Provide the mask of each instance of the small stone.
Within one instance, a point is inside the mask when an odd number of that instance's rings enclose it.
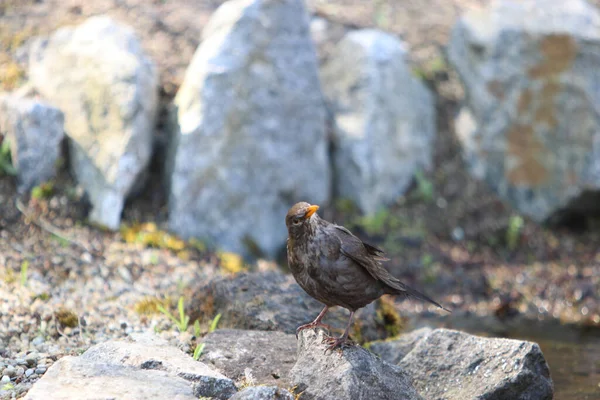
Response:
[[[27,363],[25,359],[23,358],[19,358],[15,360],[17,365],[27,365]]]
[[[16,376],[19,377],[24,375],[25,371],[26,370],[22,367],[18,367],[16,370]]]
[[[31,368],[30,368],[26,370],[25,373],[26,378],[28,378],[32,376],[35,372],[35,370]]]
[[[29,366],[34,366],[36,365],[38,360],[39,360],[39,354],[36,352],[30,352],[25,358],[26,364]]]
[[[86,252],[87,253],[83,253],[81,257],[81,261],[88,264],[92,262],[93,260],[91,254]]]
[[[452,234],[452,238],[456,241],[462,241],[464,238],[464,230],[460,227],[455,227],[452,231],[451,236]]]
[[[14,366],[10,365],[6,367],[3,372],[3,376],[6,376],[11,377],[15,376],[16,370],[16,369]]]
[[[4,375],[0,380],[0,384],[5,384],[10,382],[11,380],[11,379],[8,375]]]
[[[42,336],[38,336],[32,340],[31,344],[37,347],[45,342],[45,338]]]
[[[45,368],[47,367],[39,367],[39,366],[35,369],[35,373],[39,375],[41,375],[45,373],[47,369]]]

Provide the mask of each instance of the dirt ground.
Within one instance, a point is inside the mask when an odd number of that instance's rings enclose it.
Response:
[[[398,34],[410,45],[412,65],[438,95],[438,133],[434,169],[417,179],[410,192],[389,210],[370,218],[361,218],[350,205],[340,202],[324,208],[324,217],[353,228],[363,238],[386,249],[391,259],[389,266],[403,280],[422,289],[459,313],[510,319],[518,316],[533,320],[548,319],[600,328],[600,309],[597,289],[600,285],[599,231],[594,219],[574,219],[569,226],[543,227],[523,218],[498,199],[485,185],[471,178],[465,168],[451,124],[462,94],[456,77],[443,61],[443,49],[454,21],[465,9],[487,4],[490,0],[374,1],[347,0],[325,1],[311,0],[308,5],[316,14],[348,27],[379,27]],[[147,316],[136,307],[145,298],[160,297],[172,303],[189,283],[210,277],[228,267],[217,254],[198,245],[177,243],[176,239],[128,240],[130,232],[104,232],[86,223],[88,205],[80,188],[68,173],[66,164],[47,195],[36,198],[17,196],[12,177],[0,177],[0,294],[6,300],[0,311],[0,336],[6,344],[0,355],[14,358],[27,350],[31,340],[40,335],[51,338],[39,350],[50,358],[72,353],[107,338],[123,335],[130,329],[165,329],[169,321],[162,315]],[[186,67],[199,42],[202,27],[221,1],[176,0],[1,0],[0,5],[0,85],[6,90],[14,89],[26,80],[22,48],[33,35],[49,33],[61,26],[76,24],[93,15],[105,13],[134,27],[161,72],[163,101],[168,102],[179,87]],[[129,201],[124,212],[124,224],[156,223],[156,229],[164,228],[166,205],[160,165],[154,161],[148,186]],[[80,320],[74,327],[54,323],[58,310],[73,310]],[[397,306],[404,313],[421,311],[421,304],[405,302]],[[162,143],[160,122],[156,142]]]

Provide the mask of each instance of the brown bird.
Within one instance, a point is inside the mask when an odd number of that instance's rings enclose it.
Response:
[[[387,261],[382,250],[362,241],[345,228],[321,219],[316,213],[320,206],[299,202],[290,208],[285,219],[288,232],[287,247],[288,263],[294,277],[300,286],[311,296],[326,305],[314,321],[297,328],[296,334],[307,328],[326,327],[321,321],[330,307],[340,306],[350,311],[349,321],[342,336],[338,338],[328,338],[329,350],[346,344],[354,313],[385,294],[412,296],[431,303],[444,310],[449,311],[427,296],[407,286],[394,277],[381,265],[381,261]]]

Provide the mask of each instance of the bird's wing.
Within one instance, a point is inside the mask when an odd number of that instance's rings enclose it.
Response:
[[[341,242],[340,251],[343,255],[351,259],[366,270],[373,278],[382,282],[399,293],[403,293],[431,303],[442,309],[447,310],[441,305],[424,294],[406,285],[392,275],[381,265],[380,261],[387,261],[388,259],[384,257],[384,252],[378,248],[365,243],[354,235],[346,228],[331,224]]]

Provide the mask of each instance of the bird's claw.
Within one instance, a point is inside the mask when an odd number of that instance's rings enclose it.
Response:
[[[318,327],[322,327],[326,329],[328,333],[330,332],[331,328],[329,325],[321,323],[316,323],[313,322],[299,326],[296,330],[296,339],[298,339],[298,336],[301,331],[307,329],[313,329]]]
[[[325,350],[325,354],[328,351],[332,351],[338,348],[341,352],[345,347],[349,347],[353,345],[352,341],[346,337],[343,336],[339,338],[329,337],[325,337],[322,342],[322,343],[327,344],[327,346]]]

